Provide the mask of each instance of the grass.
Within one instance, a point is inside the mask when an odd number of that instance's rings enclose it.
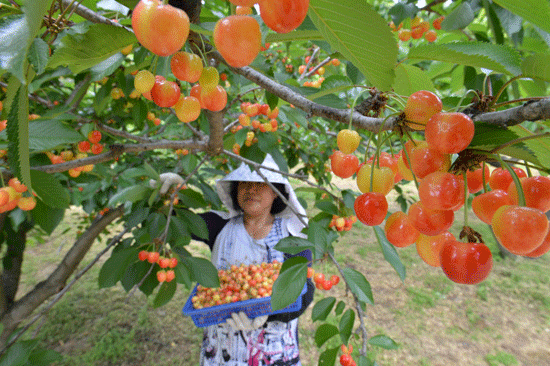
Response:
[[[549,255],[536,259],[495,259],[493,271],[487,280],[476,286],[457,285],[449,281],[439,269],[424,264],[413,246],[399,249],[398,253],[407,270],[407,277],[403,283],[384,258],[371,228],[358,224],[335,244],[335,256],[342,264],[351,266],[365,275],[372,287],[375,304],[367,307],[365,322],[370,336],[385,334],[401,345],[396,351],[370,346],[369,352],[382,366],[405,365],[550,365],[550,292]],[[60,352],[64,357],[56,366],[82,365],[97,366],[159,366],[194,366],[198,364],[198,353],[203,331],[195,327],[190,318],[183,316],[181,310],[190,291],[180,284],[173,300],[161,308],[153,308],[151,299],[138,292],[129,295],[119,286],[100,289],[96,283],[100,267],[95,266],[50,310],[42,323],[36,325],[25,336],[39,339],[40,346]],[[20,296],[50,273],[74,241],[75,232],[71,225],[79,214],[76,210],[44,243],[33,238],[25,257],[20,292]],[[321,322],[311,322],[311,306],[300,319],[300,341],[303,366],[315,366],[320,352],[314,341],[315,332]],[[327,296],[334,296],[344,300],[348,307],[353,303],[341,283],[328,293],[316,291],[315,301]],[[106,236],[102,242],[96,242],[82,263],[82,268],[105,246]],[[209,256],[209,250],[202,244],[192,243],[191,250],[201,256]],[[315,269],[329,275],[337,272],[327,262],[316,264]],[[486,229],[471,216],[471,224],[487,238]],[[462,214],[457,214],[457,225],[452,229],[458,233]],[[352,341],[355,356],[360,348],[358,341]],[[339,319],[332,314],[329,322],[338,326]],[[338,337],[334,337],[328,345],[338,346]],[[496,245],[488,241],[492,250],[496,253]],[[118,231],[112,226],[113,235]]]

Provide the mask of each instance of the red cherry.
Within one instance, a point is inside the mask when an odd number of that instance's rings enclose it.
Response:
[[[493,190],[497,189],[501,189],[507,192],[508,186],[512,183],[513,179],[510,173],[507,169],[503,168],[495,168],[491,174],[489,181],[489,185]],[[526,172],[522,169],[517,167],[511,167],[516,174],[518,178],[526,177],[527,176]]]
[[[331,166],[332,172],[336,175],[341,178],[348,178],[352,176],[358,170],[359,166],[359,160],[355,155],[351,154],[343,154],[341,151],[337,150],[330,156],[331,162]]]
[[[472,210],[477,217],[482,221],[490,225],[494,214],[499,207],[506,205],[510,205],[512,203],[506,191],[500,189],[496,189],[491,191],[485,192],[481,194],[474,197],[471,204]]]
[[[416,242],[420,234],[420,232],[413,226],[406,213],[400,211],[396,211],[387,218],[384,229],[385,231],[386,237],[390,243],[397,247],[406,247]]]
[[[368,226],[376,226],[383,222],[386,216],[388,209],[388,204],[385,196],[376,192],[366,192],[356,198],[354,204],[355,215],[356,215],[359,221]]]
[[[437,171],[429,174],[421,180],[418,190],[419,197],[423,204],[433,210],[450,210],[459,205],[463,204],[465,199],[464,192],[464,182],[462,176],[446,172]]]
[[[426,124],[425,131],[425,139],[430,147],[443,153],[450,154],[457,153],[463,150],[469,145],[473,138],[474,134],[474,124],[470,117],[463,113],[456,112],[450,113],[437,113],[430,118]]]
[[[427,122],[435,114],[441,112],[442,108],[442,103],[439,97],[430,91],[420,90],[410,95],[407,101],[404,111],[406,119],[412,123],[406,124],[410,127],[417,130],[424,130]]]
[[[410,206],[408,212],[409,219],[414,227],[422,234],[431,236],[439,234],[447,230],[451,227],[454,220],[454,212],[451,210],[434,210],[426,206],[422,201],[418,201]]]
[[[492,268],[493,263],[492,254],[488,247],[482,243],[464,243],[456,241],[450,241],[445,244],[441,250],[440,257],[441,267],[446,276],[454,282],[461,284],[476,284],[486,279]]]

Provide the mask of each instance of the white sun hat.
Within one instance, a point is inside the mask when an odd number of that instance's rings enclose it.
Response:
[[[270,169],[260,168],[260,175],[256,170],[252,171],[249,166],[243,162],[240,167],[229,173],[223,178],[216,181],[216,188],[218,195],[223,203],[228,209],[229,213],[223,216],[230,218],[241,214],[240,210],[233,206],[233,201],[231,198],[231,187],[233,182],[237,181],[265,182],[266,180],[270,183],[278,183],[283,184],[288,195],[287,205],[283,211],[273,216],[278,217],[287,218],[287,227],[291,235],[298,236],[303,236],[301,230],[307,225],[307,215],[305,210],[299,202],[295,193],[288,180],[281,174],[276,172],[281,170],[271,155],[267,154],[261,166]]]

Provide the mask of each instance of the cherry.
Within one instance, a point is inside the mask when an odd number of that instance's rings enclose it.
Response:
[[[371,175],[373,178],[372,191],[387,195],[394,186],[395,173],[388,167],[380,167],[372,166],[372,162],[361,166],[357,172],[357,185],[360,191],[364,193],[371,191]]]
[[[469,145],[473,138],[475,129],[473,121],[466,114],[458,112],[450,113],[436,113],[427,121],[425,129],[425,140],[431,148],[447,154],[457,153],[463,150]]]
[[[272,30],[278,33],[287,33],[297,28],[304,20],[307,14],[309,6],[309,0],[259,0],[258,3],[261,17],[265,24]]]
[[[161,56],[169,56],[181,49],[188,37],[190,24],[189,18],[184,11],[158,0],[141,0],[136,6],[132,12],[132,27],[139,42],[146,48],[155,54]]]
[[[227,93],[225,89],[219,85],[216,85],[213,89],[209,90],[202,89],[201,94],[201,98],[200,100],[203,105],[203,108],[207,109],[214,112],[218,112],[224,109],[227,103]]]
[[[445,17],[443,16],[439,16],[441,17],[436,18],[432,23],[433,28],[437,30],[440,30],[441,28],[441,24]]]
[[[341,151],[345,154],[351,154],[356,150],[359,145],[361,138],[357,132],[353,130],[347,129],[343,129],[338,132],[337,137],[337,145],[340,151]]]
[[[17,207],[19,208],[23,211],[30,211],[35,208],[36,204],[37,204],[36,200],[34,196],[30,196],[26,197],[21,197],[17,202]]]
[[[473,170],[468,170],[466,174],[467,176],[467,181],[468,189],[469,193],[477,193],[483,189],[483,182],[485,181],[486,184],[488,184],[490,176],[490,171],[489,166],[484,164],[484,168],[479,167]]]
[[[101,140],[102,136],[101,132],[97,130],[93,130],[89,132],[87,138],[88,136],[88,141],[93,144],[97,143]]]
[[[418,189],[419,198],[425,206],[429,207],[434,210],[448,210],[455,209],[463,204],[465,199],[464,192],[464,182],[462,176],[456,175],[451,173],[437,171],[429,174],[421,180]]]
[[[134,86],[136,90],[140,93],[144,93],[149,92],[154,85],[155,81],[155,77],[150,71],[146,70],[141,70],[135,75],[134,80]]]
[[[492,219],[491,224],[495,236],[503,246],[513,254],[524,255],[532,252],[540,246],[547,234],[549,226],[548,219],[544,213],[538,209],[514,205],[506,205],[497,209]]]
[[[180,87],[176,82],[165,80],[157,79],[151,91],[151,95],[154,103],[160,107],[171,107],[175,105],[178,101],[180,97],[181,93]]]
[[[420,234],[417,229],[413,226],[408,217],[407,214],[401,211],[396,211],[386,219],[384,230],[387,238],[390,243],[397,247],[406,247],[416,242]]]
[[[437,38],[437,33],[433,30],[429,30],[424,33],[424,37],[426,40],[426,41],[430,42],[430,43],[435,41]]]
[[[455,283],[464,284],[476,284],[481,282],[487,278],[492,269],[493,263],[492,254],[488,247],[482,243],[463,243],[455,240],[447,242],[441,249],[440,256],[441,267],[446,276]]]
[[[185,123],[190,122],[195,120],[199,117],[201,110],[201,106],[199,100],[196,98],[191,96],[185,97],[182,95],[178,101],[173,107],[177,117],[180,121]]]
[[[385,195],[375,192],[367,192],[357,197],[354,202],[354,206],[355,214],[362,223],[369,226],[376,226],[383,222],[386,216],[388,209],[388,204]]]
[[[411,37],[411,33],[410,29],[400,29],[398,33],[398,37],[401,41],[405,42],[409,40]]]
[[[179,80],[186,81],[190,83],[194,83],[198,81],[202,72],[203,68],[202,60],[198,55],[191,53],[181,51],[174,54],[171,59],[170,62],[172,74]]]
[[[523,190],[525,200],[525,204],[527,207],[531,207],[539,209],[543,212],[550,210],[550,178],[542,176],[533,176],[531,177],[523,177],[519,179]],[[518,204],[518,193],[515,185],[512,181],[507,190],[508,195],[512,204]]]
[[[347,354],[344,354],[340,356],[340,364],[343,366],[351,366],[353,361],[353,359],[351,355]]]
[[[351,154],[345,154],[336,149],[330,157],[331,161],[331,166],[332,172],[336,175],[341,178],[348,178],[352,176],[357,170],[359,166],[359,160],[355,155]]]
[[[492,221],[493,216],[497,209],[504,205],[508,205],[512,204],[512,203],[506,191],[500,189],[496,189],[491,191],[485,192],[481,194],[474,197],[471,204],[472,210],[477,217],[482,221],[490,225]]]
[[[228,1],[237,6],[242,6],[251,7],[259,1],[257,0],[230,0]]]
[[[402,178],[408,181],[412,181],[414,178],[414,176],[411,170],[407,167],[406,158],[405,158],[402,153],[398,158],[397,162],[398,170],[398,171]]]
[[[454,219],[454,212],[451,210],[435,210],[427,207],[421,200],[412,204],[409,208],[408,213],[409,219],[413,225],[420,233],[431,236],[437,235],[447,230],[452,226]]]
[[[514,181],[509,171],[505,168],[495,168],[492,172],[489,181],[489,185],[493,190],[497,189],[501,189],[507,192],[508,186]],[[512,169],[516,174],[518,178],[526,177],[527,176],[526,172],[522,169],[517,167],[512,167]]]
[[[420,179],[435,171],[440,171],[445,172],[451,167],[451,159],[450,155],[431,148],[424,140],[411,149],[409,157],[412,168],[412,172]]]
[[[441,112],[442,108],[442,103],[439,97],[430,91],[420,90],[410,95],[407,101],[404,111],[406,119],[411,122],[407,124],[410,128],[418,130],[424,130],[427,122],[435,114]]]
[[[216,24],[214,29],[213,38],[215,46],[229,66],[236,67],[248,66],[256,57],[260,51],[261,37],[260,27],[256,19],[250,16],[235,15],[231,15],[219,20]]]
[[[206,66],[208,67],[204,67],[199,78],[198,82],[201,87],[203,91],[208,92],[215,88],[219,82],[219,72],[215,67],[211,66]]]
[[[448,242],[452,240],[456,240],[453,234],[448,231],[444,231],[444,232],[434,236],[430,236],[422,234],[420,234],[416,242],[416,248],[419,255],[422,260],[429,265],[435,267],[441,267],[440,258],[440,253],[443,246]]]
[[[147,261],[150,263],[157,263],[158,260],[160,256],[158,252],[149,252],[148,254]]]

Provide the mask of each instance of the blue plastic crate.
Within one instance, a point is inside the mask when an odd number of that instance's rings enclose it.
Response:
[[[227,304],[218,305],[200,309],[195,309],[192,304],[191,298],[196,295],[197,289],[196,285],[187,300],[185,305],[182,310],[183,314],[191,317],[197,327],[204,327],[225,322],[232,314],[230,313],[244,311],[250,319],[263,315],[268,315],[286,312],[298,311],[302,305],[302,296],[307,290],[307,281],[300,295],[294,303],[283,309],[275,311],[271,311],[271,296],[261,298],[253,299]]]

